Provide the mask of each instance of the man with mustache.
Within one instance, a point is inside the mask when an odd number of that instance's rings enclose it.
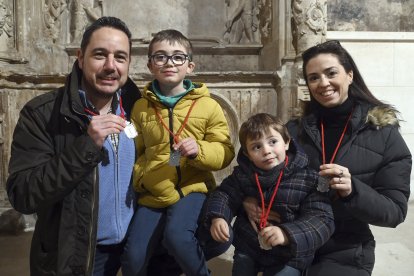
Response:
[[[135,160],[134,129],[128,121],[132,105],[140,96],[140,92],[128,75],[131,58],[131,33],[123,21],[114,17],[102,17],[90,25],[84,32],[78,56],[64,86],[54,91],[39,96],[28,102],[22,110],[14,133],[7,185],[8,196],[12,205],[17,211],[27,214],[37,213],[37,220],[31,246],[30,267],[30,275],[116,275],[122,265],[121,258],[123,252],[124,240],[136,203],[135,194],[131,185],[132,168]]]

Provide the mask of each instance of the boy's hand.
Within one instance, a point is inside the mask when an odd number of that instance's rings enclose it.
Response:
[[[191,158],[195,158],[198,154],[199,150],[198,145],[195,139],[191,137],[190,137],[183,139],[176,144],[173,145],[174,150],[179,150],[181,154],[181,156],[183,156]]]
[[[212,219],[212,224],[210,230],[211,235],[215,241],[220,242],[225,242],[229,240],[229,227],[226,221],[222,218],[216,218]]]
[[[248,218],[253,228],[258,232],[258,230],[257,225],[260,224],[260,220],[262,212],[262,210],[259,206],[257,199],[253,197],[246,197],[243,202],[243,206],[248,216]],[[268,222],[273,221],[279,223],[281,222],[280,215],[276,212],[272,210],[271,210],[269,214],[267,226],[272,224]]]
[[[105,140],[108,135],[115,133],[119,134],[125,128],[126,124],[124,119],[119,116],[112,114],[107,114],[103,115],[97,115],[92,117],[89,124],[87,131],[88,134],[92,139],[98,147],[102,147]]]
[[[279,227],[275,226],[269,226],[264,228],[260,231],[260,235],[264,237],[264,241],[268,244],[272,246],[272,247],[280,245],[288,245],[289,241],[287,236],[283,230]]]

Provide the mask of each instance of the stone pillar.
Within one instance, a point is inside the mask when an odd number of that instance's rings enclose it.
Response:
[[[292,42],[296,52],[296,55],[292,69],[292,87],[296,93],[292,93],[293,99],[293,104],[295,105],[292,116],[296,116],[301,112],[300,107],[300,101],[305,101],[310,99],[309,96],[302,73],[302,62],[301,53],[310,47],[323,42],[326,40],[327,24],[327,0],[291,0],[292,18],[291,17],[292,38]]]

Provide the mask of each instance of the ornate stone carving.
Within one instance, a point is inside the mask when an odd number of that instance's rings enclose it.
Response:
[[[54,43],[57,41],[61,32],[61,16],[63,12],[67,10],[67,5],[66,0],[47,0],[44,7],[44,23],[46,27],[46,36],[50,37]]]
[[[326,1],[324,4],[318,1],[315,3],[311,4],[311,5],[307,11],[306,16],[306,25],[308,25],[310,29],[311,30],[316,34],[320,32],[323,34],[321,35],[326,35],[327,22],[327,18]]]
[[[326,36],[327,22],[327,0],[292,0],[292,15],[291,26],[292,30],[293,44],[297,54],[299,54],[308,48],[325,40]]]
[[[81,39],[81,37],[87,24],[94,21],[105,14],[104,7],[104,0],[98,0],[96,6],[89,0],[72,0],[71,15],[71,26],[70,30],[71,34],[71,40],[70,38],[71,43],[78,43]]]
[[[304,78],[302,74],[302,64],[301,53],[310,47],[320,43],[326,40],[327,22],[327,0],[292,0],[291,4],[292,12],[291,26],[292,30],[292,42],[296,52],[296,57],[293,66],[291,67],[292,73],[290,80],[292,81],[292,89],[294,92],[292,94],[293,109],[292,116],[300,116],[302,109],[302,101],[309,100],[307,93],[307,89]]]
[[[13,7],[9,5],[13,5],[12,1],[8,1],[8,3],[2,0],[0,0],[0,51],[7,51],[9,47],[10,48],[13,48],[14,40],[14,17],[12,12],[13,8]]]
[[[260,21],[260,25],[259,26],[262,39],[265,39],[270,38],[271,33],[272,15],[272,2],[269,0],[258,0],[258,12],[259,12],[258,16]]]
[[[247,43],[257,43],[258,27],[259,23],[258,16],[259,12],[258,9],[257,0],[225,0],[226,10],[227,16],[225,24],[224,41],[231,44],[238,44],[242,41],[243,37]]]

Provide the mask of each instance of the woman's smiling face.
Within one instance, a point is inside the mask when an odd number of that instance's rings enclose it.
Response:
[[[311,94],[315,100],[323,106],[329,108],[341,105],[348,97],[348,91],[353,78],[353,72],[351,71],[347,73],[344,67],[340,64],[336,55],[327,53],[328,54],[322,53],[310,59],[306,66],[306,81]]]

